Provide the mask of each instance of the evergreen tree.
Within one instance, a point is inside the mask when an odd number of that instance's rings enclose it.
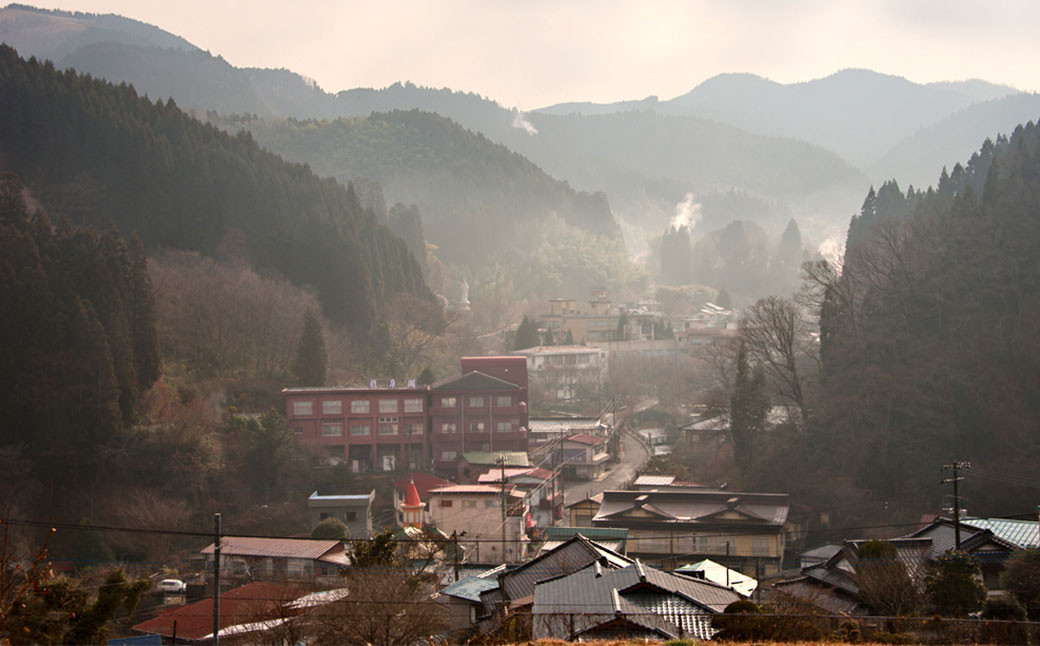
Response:
[[[757,443],[764,428],[769,406],[764,371],[759,367],[752,370],[749,363],[745,346],[741,341],[738,352],[733,395],[731,399],[730,416],[730,430],[733,446],[734,462],[745,478],[750,471]]]
[[[293,370],[298,382],[302,386],[312,387],[325,385],[327,365],[327,359],[324,340],[320,322],[314,312],[309,310],[305,315],[301,334],[293,366]]]
[[[732,309],[733,306],[731,297],[729,293],[726,289],[720,289],[717,294],[713,302],[720,307],[728,309]]]
[[[539,343],[537,329],[534,323],[525,315],[517,329],[516,336],[514,342],[514,350],[521,350],[537,346]]]
[[[574,340],[572,330],[568,328],[564,343],[564,345],[574,345]]]
[[[549,346],[556,345],[553,333],[551,328],[547,328],[544,336],[544,340],[543,345]]]
[[[986,589],[982,582],[981,571],[977,560],[970,554],[960,551],[950,551],[943,555],[925,578],[925,590],[935,611],[944,616],[964,617],[982,608],[987,595]]]
[[[432,384],[436,381],[435,376],[431,369],[427,365],[422,371],[419,376],[417,380],[417,385],[428,385]]]
[[[627,329],[628,321],[627,314],[623,311],[619,317],[615,334],[615,340],[619,341],[628,340],[628,333]]]
[[[342,520],[334,516],[332,516],[322,520],[317,524],[312,532],[312,538],[317,539],[344,539],[349,538],[349,528]]]

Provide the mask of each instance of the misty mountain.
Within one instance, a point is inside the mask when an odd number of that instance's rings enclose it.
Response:
[[[199,49],[187,41],[151,25],[112,14],[101,15],[78,12],[48,11],[17,4],[11,4],[0,10],[0,40],[14,48],[25,58],[34,57],[58,61],[82,47],[99,43],[116,43],[179,50],[187,52]]]
[[[815,210],[845,215],[869,181],[830,153],[799,142],[759,138],[725,125],[681,115],[637,114],[606,114],[592,121],[580,116],[524,115],[473,93],[418,87],[410,83],[396,83],[384,89],[353,89],[330,95],[293,71],[236,69],[222,59],[203,51],[142,45],[121,38],[114,42],[90,42],[71,50],[56,64],[113,81],[131,83],[137,91],[152,97],[172,96],[183,109],[259,116],[327,119],[413,109],[436,113],[520,153],[558,179],[565,179],[575,188],[590,192],[603,191],[631,226],[657,229],[687,192],[707,193],[737,189],[768,200],[798,201]],[[36,11],[37,20],[69,21],[66,15]],[[99,19],[76,14],[83,22]],[[786,218],[771,224],[781,228]],[[735,212],[733,218],[748,217]]]
[[[959,161],[967,158],[978,148],[978,142],[1002,134],[1009,134],[1015,125],[1040,119],[1040,95],[1021,93],[975,104],[951,115],[937,123],[919,130],[896,145],[883,157],[869,168],[869,174],[876,185],[887,179],[897,178],[902,184],[923,188],[934,185],[938,179],[936,168],[942,166],[950,168]],[[996,130],[993,124],[1001,124]]]
[[[734,125],[754,133],[800,139],[833,151],[854,164],[864,167],[876,161],[897,143],[921,127],[935,123],[947,116],[974,103],[1016,93],[1015,89],[978,80],[920,85],[900,77],[859,69],[847,69],[824,78],[796,84],[780,84],[753,74],[721,74],[705,81],[686,94],[666,101],[652,102],[648,99],[637,103],[661,113],[694,115]],[[558,113],[567,107],[553,106],[538,112]],[[585,114],[605,111],[606,106],[582,109]],[[631,101],[611,105],[623,109]]]
[[[360,178],[377,181],[383,188],[387,201],[418,205],[427,238],[438,246],[441,259],[468,264],[488,263],[505,249],[516,246],[522,239],[521,230],[537,231],[539,222],[552,215],[591,234],[616,237],[620,234],[604,194],[579,193],[565,183],[555,180],[519,154],[436,114],[415,110],[380,113],[328,122],[290,120],[223,122],[227,128],[247,127],[260,144],[290,160],[307,163],[319,174],[332,176],[344,183]]]
[[[10,47],[0,45],[0,105],[4,105],[4,118],[0,120],[0,139],[3,143],[2,169],[17,173],[54,218],[136,233],[148,249],[183,249],[247,261],[259,269],[277,271],[298,285],[314,287],[328,316],[362,339],[378,321],[382,306],[399,291],[431,299],[420,269],[405,244],[362,207],[354,191],[329,179],[321,179],[305,166],[288,162],[260,148],[246,133],[233,136],[189,117],[171,101],[154,102],[138,96],[132,88],[57,70],[49,63],[22,60]]]

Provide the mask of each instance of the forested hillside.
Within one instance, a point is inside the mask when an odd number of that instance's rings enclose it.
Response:
[[[395,293],[408,292],[429,298],[420,269],[403,242],[362,208],[354,192],[331,179],[319,179],[307,166],[289,163],[261,149],[247,133],[233,136],[192,119],[171,101],[154,103],[137,95],[132,86],[116,86],[68,71],[59,73],[50,63],[21,60],[12,48],[0,47],[0,102],[5,108],[0,124],[4,168],[16,172],[50,212],[63,215],[75,222],[136,232],[148,249],[173,248],[198,251],[208,256],[228,247],[261,268],[275,269],[296,283],[314,286],[330,319],[345,324],[359,337],[371,331],[379,307]]]
[[[764,458],[752,471],[776,484],[787,477],[781,466],[798,459],[811,466],[797,484],[819,508],[858,489],[892,513],[907,498],[926,496],[939,499],[940,466],[959,459],[973,465],[961,487],[968,510],[993,515],[1033,512],[1040,445],[1040,270],[1040,129],[1032,122],[993,142],[988,140],[967,164],[942,173],[936,190],[903,192],[894,181],[871,191],[849,229],[847,254],[841,274],[829,274],[821,264],[812,268],[821,299],[819,385],[804,381],[816,394],[805,397],[809,419],[806,436],[786,437],[781,458]],[[829,482],[826,493],[812,483]]]
[[[134,238],[129,244],[114,230],[100,236],[91,229],[74,229],[66,222],[52,223],[40,210],[30,208],[28,193],[11,173],[0,177],[0,332],[0,448],[25,454],[28,462],[24,482],[47,482],[51,489],[41,494],[48,499],[62,491],[65,495],[101,476],[106,464],[99,448],[133,420],[140,396],[159,378],[161,360],[151,288],[141,243]],[[8,452],[0,459],[5,471],[13,466]]]
[[[427,238],[439,247],[441,259],[467,264],[487,263],[506,249],[535,242],[521,237],[525,228],[529,231],[552,214],[569,224],[592,234],[614,237],[620,234],[604,195],[577,192],[565,183],[556,181],[523,157],[438,115],[411,110],[327,122],[305,121],[257,121],[244,123],[260,144],[294,161],[309,163],[318,173],[331,175],[345,183],[360,176],[380,182],[389,201],[418,205]]]

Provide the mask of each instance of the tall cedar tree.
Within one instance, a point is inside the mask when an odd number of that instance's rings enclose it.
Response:
[[[81,500],[75,495],[88,489],[79,485],[95,481],[104,470],[110,452],[105,450],[106,443],[119,441],[118,435],[136,407],[138,394],[151,386],[157,376],[158,347],[140,363],[134,353],[134,336],[156,338],[150,294],[132,294],[147,283],[142,262],[135,262],[124,242],[114,231],[101,236],[88,229],[73,229],[66,221],[53,226],[43,212],[28,208],[25,189],[12,174],[0,177],[0,311],[5,312],[0,323],[0,408],[6,412],[0,419],[0,445],[21,445],[27,450],[36,476],[52,484],[51,491],[58,508],[72,510]],[[140,311],[136,319],[127,311],[130,302]]]
[[[314,312],[309,310],[304,317],[302,330],[293,366],[294,373],[300,385],[309,387],[326,385],[327,358],[324,340],[320,322]]]
[[[537,329],[534,323],[525,315],[517,329],[514,345],[514,350],[521,350],[537,346],[539,343]]]
[[[745,346],[741,342],[738,352],[735,381],[730,410],[730,429],[735,462],[742,475],[747,476],[752,467],[757,444],[763,431],[769,406],[764,373],[761,368],[752,369],[749,363]]]

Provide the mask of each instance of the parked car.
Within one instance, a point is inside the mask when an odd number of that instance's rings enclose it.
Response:
[[[182,580],[176,579],[164,579],[157,584],[157,589],[165,593],[180,593],[186,591],[186,585]]]

